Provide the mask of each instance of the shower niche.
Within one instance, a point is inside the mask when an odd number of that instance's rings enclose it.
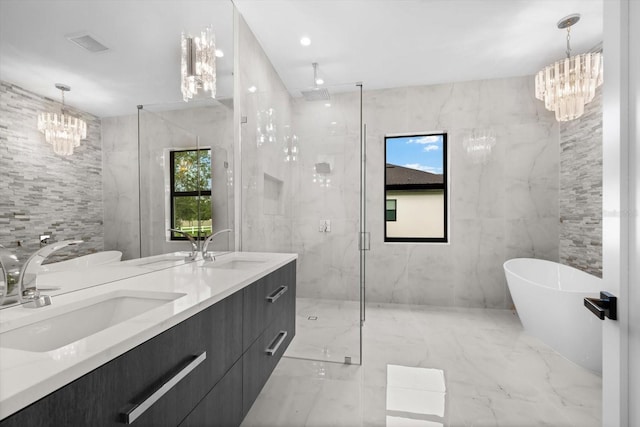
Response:
[[[284,193],[283,189],[284,185],[283,181],[271,175],[264,173],[263,178],[264,191],[263,200],[263,213],[267,215],[284,215]]]

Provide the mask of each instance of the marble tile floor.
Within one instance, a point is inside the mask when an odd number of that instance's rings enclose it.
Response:
[[[294,358],[313,359],[343,363],[346,357],[351,357],[352,364],[359,364],[360,350],[360,332],[358,327],[360,315],[358,301],[342,301],[307,298],[297,298],[296,305],[296,336],[286,351],[285,356]]]
[[[263,426],[421,426],[427,427],[488,426],[524,427],[529,426],[601,426],[601,377],[565,359],[540,341],[524,333],[516,314],[509,310],[470,309],[386,304],[367,305],[367,320],[363,332],[363,366],[329,362],[343,359],[344,353],[356,348],[358,303],[300,299],[298,303],[298,323],[296,337],[244,420],[242,427]],[[307,315],[311,310],[319,319],[340,314],[315,329],[308,324]],[[355,317],[354,331],[345,332],[346,322]],[[305,356],[322,358],[318,361],[299,359]],[[332,323],[336,325],[333,338],[330,333]],[[356,343],[350,343],[350,336],[356,336]]]

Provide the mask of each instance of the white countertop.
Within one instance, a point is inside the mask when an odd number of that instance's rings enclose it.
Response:
[[[145,259],[119,263],[120,268],[126,263],[131,272],[147,272],[133,277],[118,279],[118,273],[114,274],[112,282],[71,292],[63,287],[64,293],[52,297],[52,305],[36,309],[19,306],[0,310],[0,334],[56,314],[62,306],[82,306],[82,302],[109,293],[125,290],[148,292],[164,292],[185,294],[179,298],[82,339],[51,351],[41,352],[25,351],[3,347],[0,335],[0,419],[3,419],[159,334],[297,258],[296,254],[240,252],[217,256],[215,263],[222,264],[234,259],[264,261],[238,269],[210,268],[201,267],[205,261],[189,262],[176,262],[172,259],[164,260],[160,257],[151,257],[145,269]],[[85,270],[84,275],[94,275],[96,270]],[[46,283],[50,286],[55,283],[53,277]],[[106,267],[100,267],[104,274]]]

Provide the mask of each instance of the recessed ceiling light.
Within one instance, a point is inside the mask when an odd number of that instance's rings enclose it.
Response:
[[[310,38],[305,36],[300,39],[300,44],[303,46],[308,46],[312,43],[311,42]]]
[[[331,107],[331,103],[325,103],[325,107]]]
[[[222,50],[218,49],[216,49],[215,52],[215,56],[219,58],[224,57],[224,52]]]
[[[255,93],[257,91],[257,87],[256,86],[252,86],[248,88],[248,91],[251,93]]]

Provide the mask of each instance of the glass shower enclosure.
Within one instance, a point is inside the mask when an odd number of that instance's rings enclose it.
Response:
[[[284,357],[357,364],[361,363],[361,328],[364,317],[364,269],[366,242],[361,242],[366,222],[364,198],[364,160],[361,85],[350,84],[313,89],[246,92],[241,98],[240,150],[242,154],[241,177],[241,247],[243,251],[297,252],[297,304],[296,335]]]

